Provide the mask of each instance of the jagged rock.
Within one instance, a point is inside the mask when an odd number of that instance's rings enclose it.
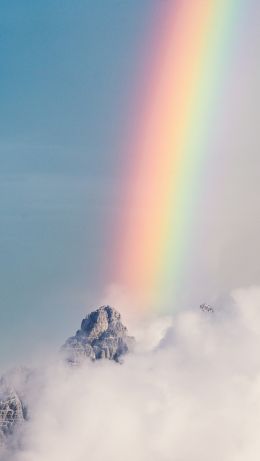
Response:
[[[95,360],[104,358],[120,362],[122,356],[132,349],[134,342],[134,338],[127,335],[127,328],[122,324],[120,315],[116,310],[109,306],[103,306],[86,316],[86,318],[82,320],[81,329],[76,332],[76,335],[68,339],[62,348],[66,356],[66,358],[71,364],[76,365],[80,363],[87,357],[94,361]]]
[[[81,327],[76,333],[76,335],[68,339],[62,348],[66,355],[66,359],[70,364],[77,365],[87,358],[95,360],[104,358],[120,362],[123,355],[127,353],[134,345],[134,338],[128,336],[126,327],[122,324],[120,314],[114,309],[108,306],[102,306],[82,320]],[[28,394],[34,385],[35,387],[34,378],[35,371],[24,367],[12,370],[0,379],[0,446],[6,446],[6,442],[14,439],[8,437],[21,426],[24,421],[28,419],[28,414],[27,409],[29,404],[27,401]]]
[[[209,313],[214,313],[214,309],[208,304],[204,303],[200,305],[200,307],[201,311]]]
[[[23,422],[26,418],[26,410],[22,402],[20,397],[13,386],[4,378],[1,378],[0,383],[0,441],[5,439],[8,435],[12,434],[15,428]]]

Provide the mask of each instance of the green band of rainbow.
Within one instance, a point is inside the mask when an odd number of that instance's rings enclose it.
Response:
[[[135,295],[144,297],[148,303],[156,304],[157,298],[167,300],[173,298],[185,270],[186,256],[192,236],[192,227],[199,185],[204,165],[210,156],[210,139],[224,78],[228,69],[228,58],[234,42],[235,30],[243,4],[242,0],[192,0],[174,1],[164,2],[160,30],[155,32],[156,40],[151,41],[151,53],[156,50],[151,66],[146,74],[149,87],[148,98],[139,97],[138,103],[141,115],[135,139],[130,152],[126,184],[128,188],[124,216],[121,223],[121,238],[119,243],[116,279]]]

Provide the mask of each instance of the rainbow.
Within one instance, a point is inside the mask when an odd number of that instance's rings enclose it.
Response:
[[[138,92],[136,104],[139,116],[127,150],[127,161],[122,175],[124,184],[124,210],[119,227],[120,231],[117,240],[117,255],[115,279],[129,291],[143,299],[149,304],[156,305],[157,299],[172,299],[184,274],[187,263],[187,255],[192,237],[192,229],[201,178],[205,163],[209,161],[210,153],[210,140],[224,79],[228,68],[229,54],[235,41],[235,29],[238,22],[242,4],[240,0],[170,0],[161,4],[161,10],[157,12],[156,30],[152,31],[152,39],[147,50],[146,75]]]

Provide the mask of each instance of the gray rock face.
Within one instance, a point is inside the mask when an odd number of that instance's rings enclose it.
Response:
[[[80,363],[87,357],[93,360],[103,359],[104,358],[120,362],[123,355],[133,348],[134,342],[134,337],[128,336],[126,327],[122,324],[120,315],[116,310],[109,306],[102,306],[82,320],[81,329],[76,332],[76,335],[68,339],[62,348],[66,356],[66,358],[71,364],[76,365]]]
[[[82,320],[81,327],[76,333],[76,335],[68,339],[62,348],[65,354],[66,360],[73,365],[77,365],[89,357],[92,361],[104,358],[120,362],[124,354],[131,350],[134,344],[134,338],[128,336],[126,327],[122,324],[120,314],[114,309],[108,306],[102,306]],[[27,397],[33,385],[35,386],[33,370],[25,368],[19,368],[12,371],[0,379],[0,446],[6,446],[6,442],[14,439],[10,435],[14,433],[24,421],[28,419],[27,409],[28,405]]]
[[[26,411],[23,405],[21,400],[13,386],[8,383],[3,377],[0,381],[0,441],[5,439],[8,435],[12,434],[15,428],[23,422],[26,418]]]
[[[214,313],[214,311],[213,307],[212,307],[208,304],[204,303],[200,305],[200,308],[202,312],[210,313]]]

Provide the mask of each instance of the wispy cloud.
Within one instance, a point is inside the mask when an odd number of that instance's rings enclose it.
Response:
[[[260,337],[257,326],[260,322],[260,288],[253,288],[232,293],[232,302],[223,309],[217,309],[214,315],[191,310],[177,314],[165,323],[160,317],[147,320],[140,337],[140,347],[133,355],[129,355],[122,366],[110,362],[88,363],[80,369],[70,369],[57,362],[44,369],[41,380],[30,390],[31,418],[25,427],[21,450],[10,458],[14,461],[82,461],[86,459],[93,461],[123,461],[170,461],[174,459],[182,461],[232,461],[258,461],[260,454],[260,445],[258,432],[260,417],[260,356],[256,352],[260,347]],[[147,348],[147,342],[154,328],[155,340],[152,348]]]

